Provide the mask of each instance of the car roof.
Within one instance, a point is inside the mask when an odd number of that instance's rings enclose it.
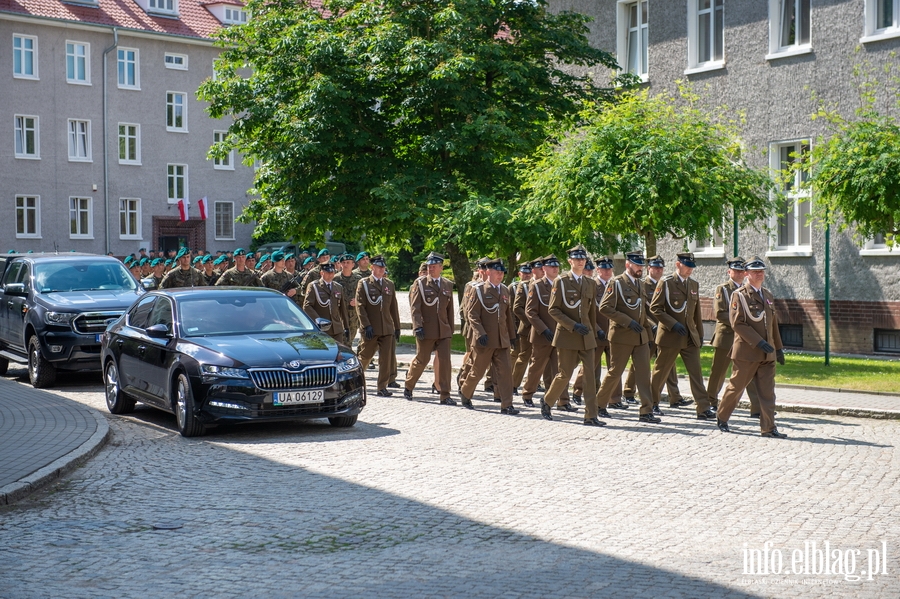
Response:
[[[35,262],[54,261],[72,261],[83,260],[84,258],[101,259],[105,261],[114,260],[121,263],[117,258],[110,256],[86,253],[65,252],[67,253],[43,252],[41,253],[19,253],[2,255],[2,257],[8,260],[14,258],[26,258]]]
[[[275,294],[285,297],[281,292],[273,289],[262,287],[244,287],[222,286],[217,286],[213,287],[186,287],[154,290],[152,293],[159,295],[163,295],[177,299],[188,297],[196,299],[214,298],[226,293],[233,297],[239,297],[243,296],[248,297]]]

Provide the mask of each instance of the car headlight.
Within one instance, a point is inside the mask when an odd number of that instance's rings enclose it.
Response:
[[[70,325],[71,321],[78,315],[75,313],[70,313],[49,311],[45,313],[44,319],[46,324],[53,325]]]
[[[346,359],[337,363],[337,373],[344,373],[352,371],[356,369],[360,368],[360,362],[355,356],[351,356]]]
[[[238,368],[226,367],[205,364],[201,365],[201,375],[223,378],[249,378],[249,374],[247,370]]]

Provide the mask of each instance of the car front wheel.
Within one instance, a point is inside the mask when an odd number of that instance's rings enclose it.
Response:
[[[185,437],[191,437],[203,435],[204,428],[201,422],[196,417],[193,397],[189,379],[183,372],[179,372],[175,382],[175,412],[178,429],[181,435]]]
[[[39,338],[36,335],[31,337],[29,341],[28,364],[28,371],[31,384],[36,388],[44,388],[48,387],[54,383],[56,379],[56,370],[55,366],[42,357]]]
[[[106,394],[106,403],[109,411],[113,414],[120,414],[129,413],[133,411],[135,407],[135,400],[125,394],[121,389],[118,369],[115,361],[111,359],[108,361],[104,370],[104,378]]]

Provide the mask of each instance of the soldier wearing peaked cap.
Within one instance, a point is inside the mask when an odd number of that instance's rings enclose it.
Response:
[[[488,271],[486,265],[491,259],[485,257],[476,261],[476,270],[471,281],[465,287],[462,300],[460,305],[461,327],[462,334],[466,344],[466,352],[463,358],[463,363],[457,376],[457,382],[460,387],[471,369],[473,356],[472,350],[475,340],[472,329],[468,324],[466,309],[474,293],[474,286],[488,280]],[[493,367],[490,368],[484,387],[485,391],[493,391]],[[495,391],[495,401],[500,399]]]
[[[377,350],[379,370],[377,386],[377,395],[387,397],[393,395],[387,388],[390,381],[391,356],[395,351],[395,344],[400,335],[400,319],[395,286],[393,282],[385,277],[386,271],[386,264],[383,256],[378,255],[371,258],[372,274],[357,281],[354,311],[357,315],[357,321],[363,333],[359,348],[359,356],[363,369],[367,369]]]
[[[346,345],[349,334],[349,324],[348,299],[343,289],[339,283],[334,282],[335,271],[333,263],[322,264],[320,270],[321,278],[308,284],[304,298],[303,309],[314,321],[319,318],[329,321],[329,325],[322,330],[338,342]]]
[[[759,403],[761,436],[786,439],[786,434],[779,432],[775,425],[775,363],[784,364],[783,346],[779,331],[777,315],[774,308],[774,298],[770,291],[763,287],[766,265],[761,258],[755,256],[746,263],[747,281],[742,287],[733,292],[730,307],[730,322],[735,334],[735,340],[731,352],[732,362],[732,373],[724,391],[717,417],[718,427],[724,432],[730,432],[728,421],[749,381],[755,381]]]
[[[349,300],[349,304],[348,308],[350,317],[350,336],[349,343],[352,344],[356,336],[360,330],[360,321],[357,314],[357,288],[360,281],[368,275],[363,275],[354,270],[355,261],[353,256],[345,253],[339,257],[339,262],[337,266],[340,271],[335,277],[335,281],[341,284],[347,294]],[[379,362],[381,359],[381,352],[379,352]]]
[[[659,282],[650,303],[650,311],[658,323],[656,338],[658,353],[651,377],[651,389],[654,399],[654,405],[658,404],[661,391],[666,379],[673,370],[676,358],[680,355],[687,371],[696,406],[697,420],[715,420],[715,410],[711,407],[702,375],[700,360],[700,349],[703,343],[703,324],[700,304],[699,283],[690,277],[696,265],[693,253],[677,253],[676,273],[662,278]]]
[[[714,407],[718,407],[718,398],[728,369],[731,364],[730,354],[735,340],[735,333],[731,327],[729,312],[732,294],[743,285],[746,271],[745,261],[742,257],[738,256],[726,262],[728,269],[728,281],[716,287],[714,297],[714,307],[716,315],[716,324],[711,343],[715,350],[707,385],[707,392],[710,402]],[[755,382],[751,380],[747,388],[747,393],[749,398],[751,416],[759,416],[758,398],[756,391]]]
[[[518,391],[518,387],[521,386],[532,351],[532,345],[530,339],[530,328],[525,311],[525,306],[528,294],[528,289],[533,275],[531,262],[525,262],[518,265],[519,280],[509,287],[512,298],[514,320],[518,341],[511,351],[513,390],[515,396]]]
[[[239,286],[262,287],[262,284],[257,273],[247,266],[246,258],[247,252],[242,248],[236,248],[233,253],[235,262],[235,266],[226,270],[216,282],[216,286]]]

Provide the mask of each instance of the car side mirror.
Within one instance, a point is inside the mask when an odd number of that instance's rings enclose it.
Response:
[[[332,324],[330,320],[322,318],[316,318],[315,323],[320,331],[326,331],[330,329]]]
[[[146,330],[147,335],[152,338],[166,338],[170,336],[169,329],[167,325],[160,323],[161,324],[156,324],[149,327]]]
[[[24,283],[9,283],[4,286],[4,291],[7,295],[18,296],[23,296],[27,295]]]
[[[144,289],[149,291],[157,289],[156,279],[152,277],[148,277],[140,280],[140,284]]]

